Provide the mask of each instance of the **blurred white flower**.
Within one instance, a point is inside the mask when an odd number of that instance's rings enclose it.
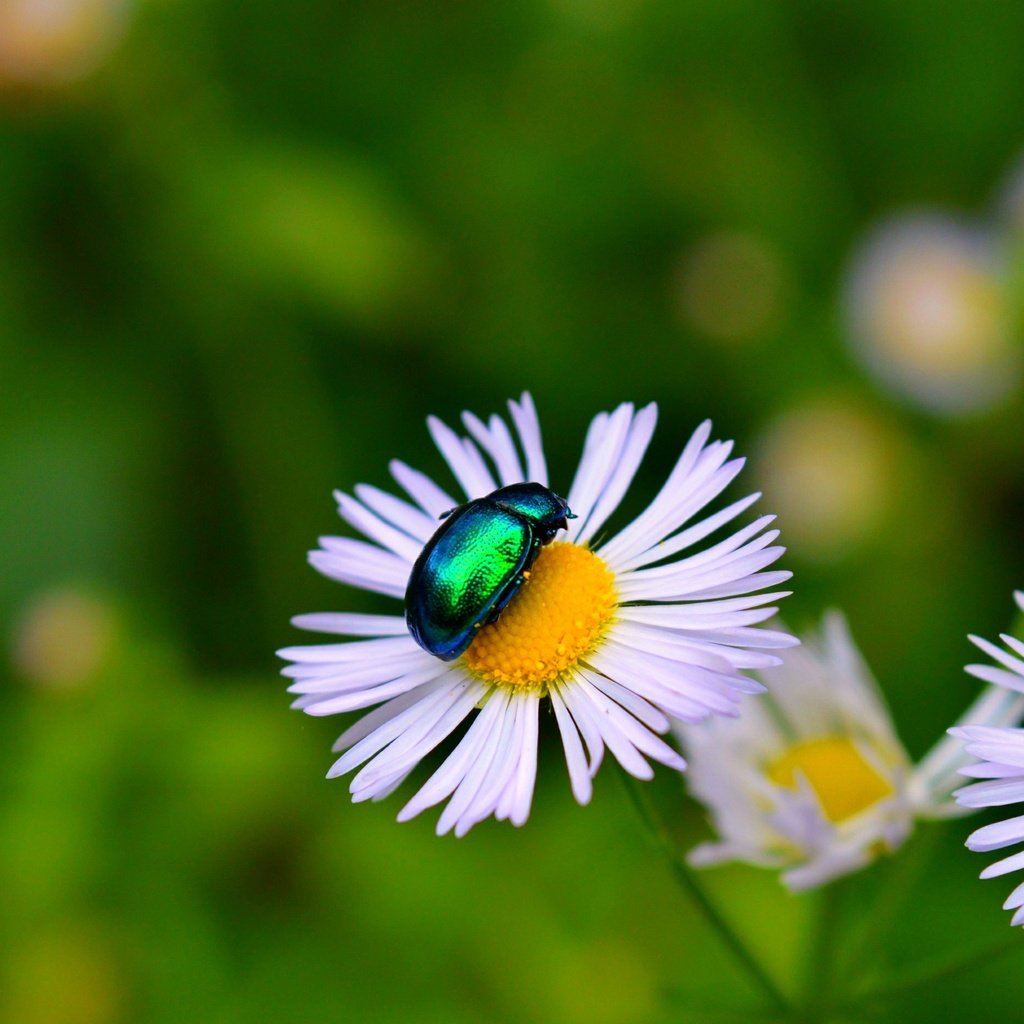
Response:
[[[72,81],[90,72],[122,34],[126,22],[127,0],[1,0],[0,5],[0,77],[22,82],[41,84]]]
[[[788,653],[783,666],[759,672],[769,691],[762,700],[744,705],[738,719],[719,719],[696,725],[677,723],[675,728],[690,765],[688,781],[692,794],[706,806],[719,839],[697,846],[689,856],[695,866],[706,866],[734,860],[782,870],[781,881],[793,891],[814,887],[866,866],[883,853],[896,850],[912,831],[915,818],[944,816],[958,812],[949,795],[956,784],[956,769],[965,762],[962,751],[946,739],[915,769],[898,737],[885,703],[840,614],[833,612],[824,618],[821,638],[804,637],[802,646]],[[964,717],[965,721],[1006,722],[1021,714],[1024,703],[999,691],[986,691]]]
[[[855,253],[847,282],[845,303],[849,337],[855,354],[886,388],[938,413],[962,414],[992,406],[1010,392],[1020,377],[1021,355],[1018,339],[1014,335],[1005,281],[1005,262],[994,236],[980,229],[943,216],[921,214],[900,217],[879,225]]]

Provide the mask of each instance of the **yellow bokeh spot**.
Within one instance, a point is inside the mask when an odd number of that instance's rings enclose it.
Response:
[[[599,642],[617,604],[613,573],[601,559],[586,548],[569,543],[554,543],[542,548],[521,588],[495,623],[482,626],[464,656],[467,669],[485,681],[505,685],[545,688],[582,660]]]
[[[894,793],[893,785],[866,761],[849,737],[833,736],[799,743],[792,747],[780,758],[768,766],[766,773],[770,780],[780,786],[796,790],[798,771],[815,792],[825,816],[832,824],[840,824]]]

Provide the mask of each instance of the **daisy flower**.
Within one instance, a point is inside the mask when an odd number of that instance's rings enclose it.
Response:
[[[689,856],[696,867],[736,860],[782,870],[781,881],[793,891],[814,887],[866,866],[881,853],[895,851],[912,831],[915,818],[946,816],[957,811],[950,795],[964,756],[945,740],[915,768],[900,742],[881,694],[839,613],[825,615],[820,638],[806,636],[800,649],[788,654],[784,665],[760,673],[770,692],[764,699],[744,705],[741,718],[675,727],[690,763],[689,784],[693,795],[706,806],[720,839],[697,846]],[[989,688],[964,716],[964,721],[1005,721],[1021,711],[1004,693]]]
[[[1020,379],[1021,363],[1013,321],[1013,309],[1007,282],[1007,262],[1002,241],[987,229],[959,219],[928,213],[911,213],[877,225],[855,254],[846,287],[846,315],[849,341],[855,355],[883,386],[923,407],[944,415],[961,415],[992,407],[1008,395]]]
[[[730,458],[732,443],[710,440],[710,423],[697,427],[659,493],[635,520],[617,533],[605,535],[606,524],[627,492],[655,430],[657,407],[625,404],[592,420],[577,471],[566,496],[575,519],[540,551],[523,586],[495,622],[482,627],[459,659],[445,663],[421,649],[410,635],[403,614],[321,613],[293,619],[300,628],[355,638],[345,642],[285,648],[295,707],[316,716],[375,707],[341,734],[328,778],[359,769],[349,785],[353,800],[381,799],[395,790],[423,758],[469,721],[448,755],[397,816],[402,821],[446,800],[436,831],[461,835],[490,815],[521,825],[528,817],[535,782],[540,708],[549,704],[560,734],[573,793],[585,805],[606,747],[627,772],[644,780],[654,774],[649,760],[683,771],[684,759],[658,735],[669,731],[669,717],[696,722],[712,714],[734,715],[741,696],[764,689],[743,672],[779,664],[772,650],[796,643],[781,631],[756,627],[776,611],[769,603],[785,594],[765,592],[791,575],[767,569],[782,553],[766,515],[708,546],[696,547],[750,507],[760,495],[749,495],[701,519],[702,510],[738,475],[744,460]],[[464,412],[462,436],[432,416],[427,427],[462,492],[457,499],[422,473],[397,460],[389,466],[403,498],[366,484],[336,496],[341,517],[368,539],[325,537],[309,561],[329,578],[402,600],[414,562],[447,510],[510,484],[528,481],[549,485],[535,404],[526,393],[508,404],[512,426],[496,415],[485,421]]]
[[[963,807],[971,810],[989,807],[999,807],[1024,802],[1024,729],[970,725],[952,728],[949,732],[963,742],[965,752],[980,761],[959,769],[962,775],[982,780],[956,790],[956,799]],[[968,665],[967,671],[1014,694],[1024,693],[1024,643],[1006,634],[1001,637],[1008,651],[974,635],[970,638],[979,648],[1002,666]],[[1003,821],[981,827],[970,835],[965,845],[974,852],[991,852],[1024,842],[1024,816],[1015,816]],[[1024,867],[1024,849],[992,864],[981,873],[982,878],[998,877]],[[1024,925],[1024,882],[1015,888],[1004,903],[1004,909],[1014,910],[1011,925]],[[1014,597],[1020,609],[1024,612],[1024,592],[1017,592]]]

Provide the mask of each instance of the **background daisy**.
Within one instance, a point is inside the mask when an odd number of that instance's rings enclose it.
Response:
[[[354,800],[381,799],[396,789],[421,760],[471,717],[469,728],[438,769],[398,814],[401,821],[447,799],[437,831],[461,834],[489,815],[521,825],[528,817],[536,775],[539,705],[549,700],[558,724],[574,795],[581,804],[590,800],[592,780],[607,749],[634,777],[651,777],[650,759],[682,771],[684,760],[658,735],[669,731],[669,716],[694,723],[714,714],[735,715],[740,697],[763,689],[743,671],[779,664],[769,651],[795,643],[785,632],[755,626],[777,611],[770,603],[786,593],[767,591],[790,573],[766,570],[783,552],[767,515],[707,546],[698,546],[754,504],[756,493],[699,518],[736,476],[744,460],[730,458],[732,443],[712,442],[707,421],[693,433],[660,492],[632,523],[607,537],[606,524],[627,491],[655,430],[656,407],[624,404],[592,421],[567,499],[575,515],[564,536],[542,549],[523,586],[495,624],[482,626],[465,655],[450,665],[423,651],[408,634],[404,617],[323,613],[297,617],[299,627],[367,640],[284,649],[296,707],[317,716],[381,705],[342,733],[330,778],[360,768],[349,786]],[[327,537],[309,559],[322,573],[340,581],[402,599],[413,563],[446,510],[504,485],[529,480],[549,484],[539,424],[531,397],[508,405],[515,436],[503,419],[463,414],[466,437],[432,417],[427,426],[462,491],[458,500],[406,464],[392,461],[391,472],[407,499],[364,485],[337,495],[340,516],[369,540]]]
[[[824,617],[820,637],[805,637],[801,649],[788,653],[783,666],[760,673],[770,691],[762,700],[745,704],[738,720],[675,726],[690,765],[688,788],[707,808],[719,839],[696,846],[689,856],[694,865],[707,866],[735,859],[782,870],[781,881],[793,891],[814,887],[867,865],[881,853],[897,850],[911,832],[915,817],[943,817],[957,811],[950,797],[964,754],[954,743],[943,741],[915,768],[898,737],[884,699],[854,643],[844,618],[834,611]],[[1024,708],[1024,700],[989,687],[964,716],[964,721],[993,723],[1015,720]]]

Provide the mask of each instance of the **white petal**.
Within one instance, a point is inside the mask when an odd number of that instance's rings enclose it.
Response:
[[[443,708],[450,707],[467,688],[465,679],[461,679],[453,674],[435,683],[422,698],[388,717],[378,726],[359,738],[344,755],[335,762],[328,774],[328,779],[344,774],[373,757],[404,732],[423,719],[434,720]],[[378,709],[365,717],[376,716],[383,709]],[[346,739],[348,734],[343,734],[342,739]]]
[[[403,676],[415,674],[422,677],[423,683],[445,671],[446,666],[435,658],[427,662],[417,654],[387,661],[337,667],[327,675],[318,674],[301,677],[288,687],[288,692],[302,694],[338,695],[367,689]]]
[[[480,732],[476,742],[476,752],[440,817],[436,827],[437,834],[442,835],[453,829],[463,815],[473,807],[473,803],[485,781],[497,754],[497,740],[508,706],[509,700],[507,692],[501,690],[492,693],[473,725],[479,725]]]
[[[405,675],[372,688],[355,690],[336,696],[324,697],[314,703],[304,703],[303,710],[309,715],[319,717],[366,708],[408,691],[433,677],[428,674],[430,670],[425,670]],[[311,700],[311,696],[303,699]]]
[[[586,678],[589,683],[618,704],[647,727],[657,733],[666,733],[669,728],[669,720],[661,711],[627,687],[597,672],[590,672],[580,667],[576,670]]]
[[[525,725],[516,773],[514,779],[514,794],[508,816],[514,826],[519,827],[523,825],[529,816],[537,769],[537,752],[539,725],[538,721],[539,699],[535,693],[528,693],[518,698],[524,705],[521,713],[525,718]]]
[[[595,707],[588,697],[585,689],[577,681],[564,687],[562,693],[577,722],[588,721],[599,733],[603,742],[626,771],[638,778],[647,780],[653,777],[653,770],[636,749],[622,734],[618,728]]]
[[[544,455],[539,421],[532,398],[529,393],[524,392],[518,404],[510,400],[508,406],[517,430],[526,458],[526,480],[548,486],[547,468]]]
[[[355,487],[356,497],[378,515],[414,538],[422,544],[431,537],[438,527],[438,521],[436,516],[426,514],[420,509],[397,497],[371,485],[360,484]]]
[[[1024,883],[1021,883],[1014,889],[1006,899],[1003,905],[1003,909],[1014,909],[1024,907]]]
[[[1005,847],[1024,840],[1024,816],[1019,816],[1004,821],[982,827],[971,834],[968,838],[966,844],[969,849],[976,852],[988,852]]]
[[[1019,692],[1024,692],[1024,678],[1010,671],[985,664],[969,664],[964,668],[967,673],[985,682]]]
[[[1011,635],[1004,633],[999,635],[1005,644],[1020,656],[1024,656],[1024,643]]]
[[[399,460],[392,460],[389,464],[389,469],[393,477],[420,506],[429,517],[436,522],[437,518],[443,513],[457,506],[458,502],[423,473],[410,467]]]
[[[498,416],[492,416],[486,426],[473,413],[466,412],[462,414],[463,423],[477,442],[493,460],[500,483],[504,485],[523,482],[524,476],[512,438],[505,423]]]
[[[403,616],[375,615],[356,613],[310,613],[294,616],[291,620],[292,625],[304,630],[340,635],[376,637],[398,636],[407,635],[408,630]]]
[[[436,417],[432,416],[427,419],[428,428],[435,443],[470,500],[481,497],[496,489],[496,484],[478,451],[471,442],[460,439],[449,427]]]
[[[611,563],[623,559],[628,559],[665,535],[660,525],[679,504],[684,483],[697,464],[710,434],[711,422],[706,420],[693,433],[662,488],[644,512],[600,549],[601,556]]]
[[[550,694],[552,705],[560,732],[573,794],[579,804],[588,805],[592,795],[592,783],[585,756],[577,727],[563,701],[558,690],[553,688]]]
[[[408,729],[368,763],[352,781],[350,789],[354,792],[368,788],[378,788],[381,783],[396,775],[405,775],[464,721],[471,712],[480,696],[479,688],[467,680],[464,688],[455,691],[454,699],[443,702],[433,710],[433,714],[421,716],[415,726]]]
[[[591,539],[618,506],[629,487],[642,460],[653,435],[657,419],[657,407],[652,403],[639,411],[631,423],[621,453],[616,459],[601,487],[600,495],[584,526],[575,533],[575,542],[582,544]]]
[[[475,824],[494,813],[508,785],[514,778],[518,763],[526,724],[522,701],[515,699],[515,694],[510,694],[509,703],[503,715],[499,733],[495,741],[496,747],[494,761],[476,797],[472,803],[472,808],[461,816],[455,827],[455,835],[461,837]]]
[[[743,467],[745,460],[737,458],[708,474],[709,478],[692,492],[680,496],[678,504],[673,508],[670,516],[662,520],[644,539],[645,545],[641,551],[627,559],[618,560],[617,564],[622,570],[637,568],[655,563],[677,553],[692,543],[688,531],[673,533],[690,518],[718,496],[735,478]],[[703,467],[698,467],[694,474],[695,479]]]
[[[1001,876],[1010,872],[1024,868],[1024,849],[987,867],[982,871],[980,877],[984,879]]]
[[[414,653],[420,650],[407,631],[404,636],[399,636],[333,644],[300,645],[283,648],[276,652],[279,657],[299,663],[324,663],[332,665],[363,663],[377,663],[393,657]]]
[[[343,519],[366,536],[387,548],[400,557],[406,565],[411,565],[416,559],[422,549],[422,543],[401,530],[390,525],[352,497],[340,491],[335,491],[335,498],[338,504],[339,513]]]
[[[332,746],[332,752],[341,753],[370,734],[408,708],[417,703],[439,688],[451,685],[451,680],[442,677],[431,681],[424,685],[392,699],[365,714],[342,733]]]
[[[633,407],[631,403],[623,403],[610,415],[602,414],[594,419],[586,437],[583,454],[568,496],[569,507],[579,518],[569,523],[569,539],[575,541],[586,525],[605,483],[617,462],[626,442],[633,416]]]
[[[1001,806],[1024,801],[1024,779],[1011,778],[976,783],[963,787],[955,791],[954,795],[961,806],[975,808]]]
[[[320,539],[324,549],[311,551],[308,556],[309,563],[321,573],[329,578],[368,590],[403,599],[412,564],[392,554],[365,543],[347,538],[333,538],[325,537]]]
[[[1024,676],[1024,661],[1011,655],[983,638],[972,635],[968,638],[982,650],[1012,672],[1019,676]]]

